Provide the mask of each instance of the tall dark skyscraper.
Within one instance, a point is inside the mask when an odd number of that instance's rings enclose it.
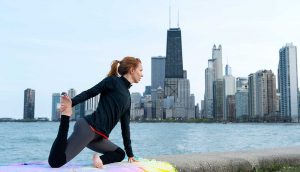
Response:
[[[166,57],[165,76],[167,78],[183,78],[183,69],[182,50],[181,32],[180,28],[170,28],[167,32],[167,42]]]
[[[167,32],[167,44],[166,53],[165,72],[164,93],[164,97],[171,96],[175,98],[176,100],[178,97],[178,93],[179,79],[185,78],[184,77],[183,66],[182,51],[181,32],[180,28],[169,28]]]
[[[152,57],[151,60],[151,89],[157,89],[159,87],[164,88],[165,70],[165,57],[159,56],[155,57]]]
[[[35,90],[29,89],[29,88],[24,91],[24,114],[23,118],[26,119],[34,119],[34,115],[35,101]]]

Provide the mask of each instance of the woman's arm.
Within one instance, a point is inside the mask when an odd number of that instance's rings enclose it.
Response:
[[[131,144],[130,133],[130,125],[129,127],[130,119],[130,107],[126,112],[121,118],[121,125],[123,141],[126,153],[128,157],[129,158],[135,157],[134,156],[132,150]]]
[[[106,91],[113,89],[113,85],[115,85],[112,83],[113,81],[111,77],[107,77],[100,82],[91,88],[85,91],[84,91],[78,95],[73,98],[72,99],[72,107],[93,97],[94,97],[99,94]]]

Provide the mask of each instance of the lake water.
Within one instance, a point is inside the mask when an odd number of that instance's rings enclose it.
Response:
[[[278,147],[295,146],[300,145],[300,124],[254,124],[250,123],[236,124],[223,124],[213,123],[211,124],[197,123],[131,123],[131,134],[133,150],[136,157],[145,157],[169,154],[178,154],[198,152],[215,152],[226,151],[247,150]],[[0,165],[23,162],[36,161],[47,161],[49,151],[56,135],[58,130],[59,122],[0,122]],[[86,148],[71,162],[82,162],[91,161],[93,152]],[[118,125],[113,131],[110,136],[110,140],[123,148],[120,125]],[[71,122],[69,134],[72,133],[74,122]]]

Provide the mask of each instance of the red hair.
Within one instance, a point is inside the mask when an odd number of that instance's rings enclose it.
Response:
[[[136,69],[139,63],[141,63],[141,60],[138,58],[127,56],[128,57],[124,57],[121,61],[115,60],[112,62],[111,66],[111,70],[109,71],[108,76],[113,76],[124,75],[128,73],[131,68]],[[119,63],[119,67],[118,65]]]

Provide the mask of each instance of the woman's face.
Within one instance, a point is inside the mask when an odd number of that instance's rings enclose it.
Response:
[[[137,68],[134,69],[132,73],[131,72],[132,78],[134,83],[138,83],[141,79],[143,76],[142,72],[143,70],[141,62],[140,64],[139,62]]]

